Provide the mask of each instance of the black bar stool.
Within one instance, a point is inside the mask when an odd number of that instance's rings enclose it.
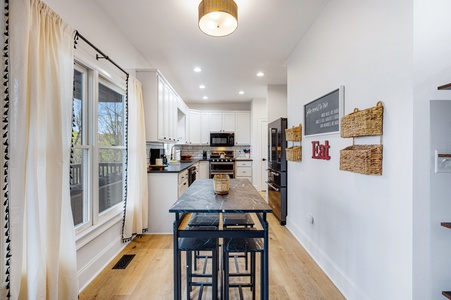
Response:
[[[223,213],[222,220],[223,218],[223,228],[234,227],[243,227],[247,228],[252,227],[254,226],[254,222],[250,214],[246,213]]]
[[[216,230],[219,225],[220,221],[220,217],[219,213],[193,213],[190,218],[188,222],[188,226],[191,227],[197,227],[214,226]],[[197,261],[198,259],[202,259],[211,258],[210,256],[201,255],[200,251],[195,251],[194,254],[194,270],[197,270]]]
[[[223,223],[223,227],[224,229],[233,228],[253,228],[254,224],[254,222],[250,214],[246,213],[223,213],[222,217]],[[248,256],[247,254],[243,254],[241,255],[236,255],[236,257],[240,257],[245,259],[245,269],[248,270]]]
[[[194,286],[199,286],[200,288],[198,300],[202,298],[203,288],[205,286],[212,286],[212,299],[217,299],[218,291],[218,248],[218,242],[216,238],[180,238],[178,250],[181,251],[186,251],[186,283],[187,299],[190,299],[190,294]],[[196,251],[211,251],[212,265],[210,274],[206,274],[206,263],[202,273],[194,273],[192,269],[192,253]],[[196,230],[200,229],[205,230],[214,230],[218,228],[214,227],[190,227],[189,230]],[[205,281],[195,281],[194,278],[211,278],[211,282]]]
[[[239,288],[240,296],[242,300],[242,287],[249,287],[252,292],[252,299],[255,299],[255,293],[256,253],[260,251],[260,268],[262,268],[264,259],[262,253],[264,250],[264,245],[262,240],[258,238],[225,238],[223,244],[223,266],[224,270],[223,283],[224,288],[223,293],[223,299],[228,300],[229,298],[229,288]],[[245,273],[239,272],[238,265],[236,261],[237,271],[236,273],[230,273],[229,268],[229,253],[244,252],[246,256],[250,252],[251,262],[250,271]],[[230,277],[249,277],[249,282],[230,283]],[[263,288],[261,285],[260,290],[260,298],[263,299]],[[260,272],[260,283],[263,283],[263,272]]]

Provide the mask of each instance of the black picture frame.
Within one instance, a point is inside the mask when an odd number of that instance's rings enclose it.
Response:
[[[304,105],[304,136],[310,136],[340,133],[340,121],[344,114],[344,86],[340,86],[339,88]]]

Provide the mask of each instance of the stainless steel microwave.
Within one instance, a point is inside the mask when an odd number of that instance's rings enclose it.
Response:
[[[210,146],[234,146],[235,143],[234,134],[233,132],[211,132],[210,135]]]

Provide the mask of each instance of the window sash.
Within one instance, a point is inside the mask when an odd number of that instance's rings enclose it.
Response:
[[[82,143],[73,146],[75,151],[78,149],[85,153],[86,161],[83,161],[84,169],[84,182],[86,182],[85,193],[89,200],[87,208],[87,219],[85,223],[76,226],[76,233],[80,234],[91,228],[96,227],[106,222],[112,218],[123,212],[124,207],[123,203],[125,194],[125,174],[126,158],[125,133],[125,125],[126,120],[125,115],[125,103],[126,97],[125,90],[121,85],[111,81],[100,75],[100,72],[94,68],[84,66],[78,62],[74,66],[78,71],[82,70],[86,75],[86,88],[84,92],[86,99],[83,109],[84,118],[83,119],[84,123],[82,127]],[[121,145],[100,145],[99,140],[98,122],[99,96],[99,88],[100,84],[113,91],[116,102],[121,98],[122,106],[122,129]],[[120,170],[120,174],[115,173],[110,178],[116,180],[120,179],[121,184],[118,188],[118,182],[114,183],[107,188],[115,193],[115,200],[117,203],[103,210],[99,209],[101,198],[99,194],[101,187],[99,186],[100,176],[99,168],[103,165],[98,156],[105,150],[119,152],[121,165]]]

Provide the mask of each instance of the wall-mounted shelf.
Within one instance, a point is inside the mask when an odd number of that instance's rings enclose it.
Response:
[[[451,90],[451,83],[444,85],[438,87],[437,89],[440,90]]]
[[[443,222],[442,221],[441,226],[445,227],[449,229],[451,229],[451,222]]]
[[[442,295],[448,298],[449,299],[451,299],[451,291],[444,291],[443,290]]]

